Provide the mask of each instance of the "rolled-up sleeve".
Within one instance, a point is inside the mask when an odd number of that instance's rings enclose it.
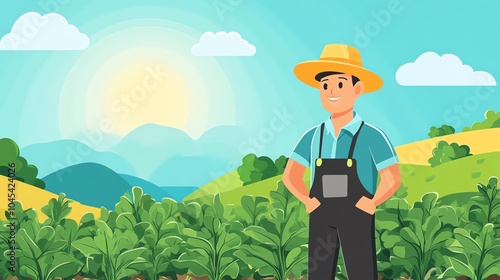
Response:
[[[398,163],[398,158],[394,148],[392,144],[386,135],[380,129],[374,128],[370,143],[370,149],[373,161],[376,167],[379,171],[392,165]]]
[[[314,133],[316,128],[314,128],[304,133],[304,134],[300,139],[292,152],[290,156],[290,160],[291,159],[306,167],[310,167],[311,157],[311,146]]]

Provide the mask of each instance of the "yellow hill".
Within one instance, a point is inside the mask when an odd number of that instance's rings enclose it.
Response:
[[[41,212],[41,208],[48,204],[49,200],[53,198],[58,199],[58,195],[52,193],[42,189],[17,181],[16,182],[16,188],[15,192],[16,196],[16,200],[22,204],[23,209],[34,208],[37,212],[39,221],[42,222],[46,220],[47,216]],[[100,209],[81,204],[75,201],[68,204],[72,208],[68,217],[78,222],[85,213],[92,212],[97,219],[100,215]],[[9,182],[7,177],[0,175],[0,199],[3,201],[0,204],[0,219],[5,220],[5,213],[7,206],[8,190],[8,186]]]
[[[436,147],[436,143],[443,140],[449,143],[455,142],[461,145],[465,144],[469,146],[472,154],[481,154],[500,151],[500,147],[498,145],[498,139],[500,139],[500,128],[491,128],[493,129],[488,129],[465,132],[428,139],[403,145],[399,146],[395,148],[401,163],[404,164],[429,165],[428,160],[432,154],[432,150]]]

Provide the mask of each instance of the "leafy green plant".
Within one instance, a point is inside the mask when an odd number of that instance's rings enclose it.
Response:
[[[166,276],[175,277],[176,274],[184,274],[188,269],[178,268],[174,266],[172,261],[178,258],[185,250],[185,241],[180,237],[180,227],[174,216],[178,208],[177,203],[171,199],[163,199],[162,203],[156,203],[151,206],[147,219],[150,225],[146,230],[144,237],[148,250],[146,252],[145,258],[150,265],[146,269],[143,274],[149,279],[158,279],[159,276]]]
[[[263,196],[258,196],[246,195],[241,198],[241,207],[236,208],[236,212],[241,223],[242,222],[244,227],[252,226],[257,225],[263,216],[268,213],[269,199]]]
[[[196,231],[201,231],[203,225],[203,212],[201,206],[198,202],[190,202],[188,203],[183,203],[179,204],[179,212],[178,221],[185,227],[190,228]]]
[[[35,237],[29,236],[25,229],[20,229],[17,234],[17,241],[19,248],[16,255],[20,258],[18,264],[20,268],[19,274],[24,277],[28,277],[34,279],[47,280],[51,280],[57,277],[64,278],[77,274],[83,266],[83,263],[66,253],[61,251],[65,247],[66,240],[55,240],[55,230],[49,226],[43,226]]]
[[[462,228],[458,228],[454,230],[456,240],[448,249],[455,254],[447,258],[449,268],[439,277],[445,279],[449,277],[462,276],[466,276],[473,280],[481,280],[493,274],[500,274],[500,249],[500,238],[495,238],[494,225],[488,222],[482,229],[479,235],[474,238],[469,231]]]
[[[408,211],[407,224],[400,230],[399,234],[401,238],[393,248],[394,257],[390,258],[391,263],[397,266],[403,267],[404,272],[414,279],[429,279],[430,275],[435,272],[436,268],[442,266],[442,251],[450,241],[453,235],[453,229],[458,223],[458,218],[448,211],[449,209],[445,207],[437,207],[436,202],[438,197],[436,193],[427,193],[422,198],[422,202],[416,202],[413,208]]]
[[[432,138],[447,135],[453,134],[455,133],[455,129],[451,126],[444,124],[442,126],[438,128],[438,127],[433,126],[430,128],[430,132],[428,134],[429,137]]]
[[[55,229],[56,239],[66,241],[64,246],[61,251],[78,260],[82,263],[86,262],[85,256],[79,251],[74,248],[73,242],[78,239],[87,236],[92,236],[95,231],[95,220],[92,213],[87,213],[82,217],[80,227],[77,222],[71,219],[66,218],[71,211],[69,204],[71,200],[67,199],[62,192],[57,199],[53,198],[49,201],[47,205],[43,206],[41,210],[47,217],[43,224],[44,225],[50,226]]]
[[[375,237],[377,252],[378,266],[377,264],[378,272],[386,279],[395,279],[402,275],[404,269],[404,265],[397,265],[391,262],[391,256],[394,256],[393,252],[396,245],[400,244],[401,239],[400,232],[405,226],[409,226],[410,224],[407,220],[410,207],[404,196],[396,196],[391,198],[379,206],[375,216],[376,220],[375,225]]]
[[[218,194],[214,198],[214,204],[205,206],[203,216],[203,227],[200,232],[189,228],[183,228],[183,234],[187,236],[187,249],[177,260],[173,260],[174,266],[182,268],[188,268],[195,276],[207,276],[211,280],[221,280],[227,277],[234,279],[239,275],[239,266],[237,261],[233,256],[234,252],[241,244],[241,239],[239,235],[231,230],[238,228],[241,230],[242,226],[239,222],[227,219],[231,214],[226,212]]]
[[[71,212],[71,207],[68,205],[73,201],[68,199],[67,199],[64,193],[61,193],[57,200],[53,198],[49,200],[48,204],[42,207],[41,210],[48,218],[44,223],[45,225],[49,225],[53,227],[60,224]]]
[[[447,162],[472,155],[470,152],[470,148],[466,145],[458,145],[457,143],[453,143],[449,144],[445,141],[440,141],[436,144],[436,148],[432,152],[433,156],[427,161],[434,167]]]
[[[252,238],[256,242],[252,244],[243,244],[235,254],[239,258],[253,267],[258,268],[259,275],[266,276],[273,276],[278,280],[284,280],[291,274],[297,277],[301,277],[305,269],[307,257],[307,225],[302,217],[307,217],[303,205],[289,192],[280,180],[277,190],[270,193],[272,203],[269,210],[269,214],[261,219],[259,225],[247,227],[243,232]]]
[[[147,214],[150,208],[155,202],[150,195],[144,194],[143,190],[139,187],[132,187],[132,196],[125,195],[121,197],[119,202],[116,206],[116,214],[126,213],[130,213],[134,217],[136,221],[141,222],[142,218],[141,217]]]
[[[97,231],[95,237],[85,237],[74,241],[72,245],[88,258],[92,259],[95,263],[101,267],[105,279],[120,279],[131,276],[139,272],[144,270],[147,265],[146,261],[142,256],[147,248],[135,248],[128,243],[125,235],[119,236],[116,234],[119,230],[112,231],[110,227],[104,222],[99,220],[96,221]],[[130,230],[127,235],[131,239],[136,239],[137,237],[132,236]],[[89,267],[88,270],[91,271],[95,269]]]
[[[237,220],[242,223],[244,228],[252,226],[258,225],[263,216],[267,215],[269,208],[269,199],[263,196],[258,196],[246,195],[241,198],[241,206],[236,208]],[[247,278],[255,278],[256,268],[252,267],[241,260],[239,260],[240,272],[240,276]],[[254,241],[242,231],[238,231],[238,232],[242,240],[242,244],[250,245]]]
[[[23,210],[21,203],[16,202],[14,217],[16,218],[17,229],[16,236],[16,256],[18,260],[17,266],[20,268],[16,273],[21,276],[39,280],[50,280],[57,277],[63,278],[77,274],[83,266],[83,263],[63,250],[67,245],[68,241],[60,238],[56,233],[55,229],[49,225],[40,225],[38,221],[37,213],[32,209]]]
[[[500,229],[500,193],[498,190],[498,177],[490,177],[487,185],[479,183],[477,186],[480,195],[472,197],[469,203],[468,219],[469,223],[466,228],[469,229],[474,233],[482,229],[487,223],[492,223],[497,231]]]

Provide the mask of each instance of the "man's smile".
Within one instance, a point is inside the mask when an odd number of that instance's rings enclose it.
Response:
[[[329,100],[333,102],[337,101],[341,99],[341,97],[328,97]]]

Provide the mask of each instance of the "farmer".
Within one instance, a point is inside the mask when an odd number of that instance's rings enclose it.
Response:
[[[337,265],[339,246],[341,246],[349,280],[364,280],[377,279],[374,215],[376,207],[393,195],[400,185],[401,180],[397,163],[398,159],[393,147],[385,134],[374,126],[364,122],[361,116],[353,108],[356,100],[363,94],[379,90],[383,83],[379,76],[363,67],[359,51],[351,46],[336,44],[330,44],[325,47],[319,59],[300,63],[295,67],[294,72],[298,79],[308,85],[319,89],[319,97],[324,108],[329,114],[329,118],[319,125],[309,130],[301,137],[291,155],[283,175],[283,181],[292,194],[305,204],[306,210],[310,213],[308,279],[313,280],[334,279]],[[311,188],[309,193],[302,178],[307,167],[311,168]],[[381,181],[377,187],[378,174]]]

